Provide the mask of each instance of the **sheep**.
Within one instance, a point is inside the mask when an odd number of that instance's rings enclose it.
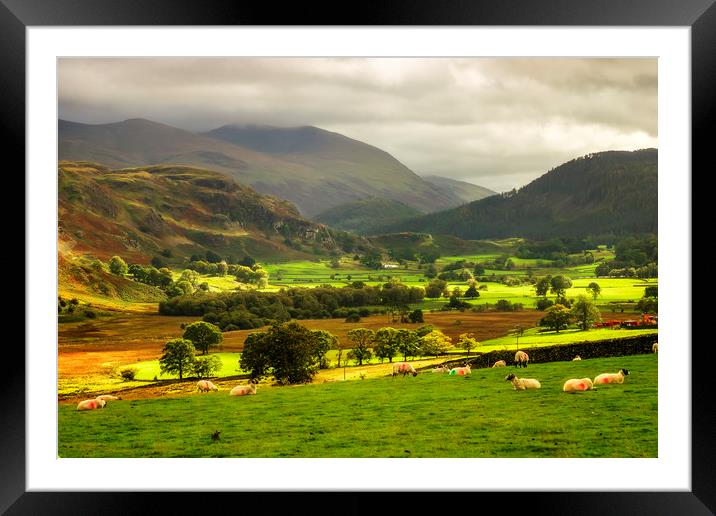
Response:
[[[498,360],[493,364],[492,368],[506,367],[506,362],[503,360]]]
[[[457,367],[453,368],[449,371],[449,375],[459,375],[466,376],[471,374],[471,370],[470,366],[466,364],[465,366],[461,367]]]
[[[652,351],[653,353],[657,353],[658,351],[658,342],[654,342],[652,346]]]
[[[197,384],[198,390],[202,392],[217,391],[218,391],[218,387],[208,380],[201,380],[197,382]]]
[[[603,373],[594,378],[594,384],[607,384],[614,383],[623,384],[625,376],[629,375],[629,371],[625,369],[621,369],[616,373]]]
[[[593,381],[589,378],[582,378],[580,379],[570,379],[566,381],[563,387],[563,392],[574,392],[591,390],[595,390],[593,386]]]
[[[230,396],[256,395],[257,385],[256,381],[252,379],[249,381],[248,385],[240,385],[232,388],[230,392]]]
[[[580,356],[578,355],[577,355],[571,360],[574,361],[580,361],[582,360]]]
[[[523,351],[518,351],[516,352],[514,360],[515,366],[520,367],[527,367],[529,361],[529,357],[527,353]]]
[[[106,403],[104,400],[98,399],[87,399],[89,400],[84,400],[78,403],[77,407],[77,411],[100,409],[105,407]]]
[[[118,400],[122,399],[121,397],[107,394],[103,394],[96,397],[95,399],[100,400],[106,400],[104,401],[111,400]]]
[[[539,381],[535,379],[523,378],[519,378],[515,376],[515,374],[511,373],[505,377],[505,380],[511,382],[515,390],[540,389],[541,385]]]
[[[435,373],[444,373],[449,371],[447,367],[448,366],[442,365],[432,369],[432,372]]]
[[[400,363],[393,364],[392,373],[393,378],[401,373],[404,378],[408,374],[412,374],[413,377],[417,376],[418,373],[412,365],[405,362]]]

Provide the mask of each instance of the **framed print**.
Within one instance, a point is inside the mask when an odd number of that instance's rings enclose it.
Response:
[[[25,353],[8,348],[6,384],[25,387],[4,392],[2,509],[10,513],[126,512],[156,502],[182,512],[186,499],[171,492],[210,493],[264,506],[274,492],[294,504],[302,492],[358,507],[366,493],[395,491],[439,509],[454,492],[481,504],[511,497],[522,508],[545,513],[712,514],[715,510],[708,339],[692,339],[695,302],[692,284],[692,170],[703,165],[714,114],[716,7],[708,0],[669,5],[640,1],[626,8],[612,3],[525,3],[385,6],[359,12],[349,21],[328,9],[320,24],[296,8],[277,14],[263,7],[173,2],[56,5],[5,0],[0,7],[6,146],[26,173]]]

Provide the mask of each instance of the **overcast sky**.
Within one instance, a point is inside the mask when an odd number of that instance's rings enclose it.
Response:
[[[340,133],[384,149],[420,175],[434,174],[464,180],[502,192],[525,184],[565,161],[591,152],[657,147],[657,59],[493,58],[147,58],[95,59],[61,59],[58,66],[59,118],[86,123],[106,123],[132,118],[145,118],[193,131],[205,131],[230,123],[287,126],[312,125]]]

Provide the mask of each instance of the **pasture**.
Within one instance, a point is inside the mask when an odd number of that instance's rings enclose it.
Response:
[[[224,388],[216,392],[109,402],[104,410],[77,412],[75,403],[58,405],[58,457],[295,457],[372,458],[434,457],[457,458],[501,457],[564,458],[591,457],[658,457],[657,381],[658,356],[650,354],[531,365],[527,368],[476,369],[468,378],[427,372],[404,378],[379,377],[362,380],[274,388],[262,382],[256,396],[230,397]],[[594,391],[569,394],[560,391],[566,378],[593,377],[602,372],[615,372],[622,367],[631,371],[624,384],[600,386]],[[532,391],[516,391],[503,379],[508,372],[539,380],[543,388]],[[218,441],[211,438],[215,430],[220,432]]]

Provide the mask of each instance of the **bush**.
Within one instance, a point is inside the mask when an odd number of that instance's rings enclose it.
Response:
[[[137,372],[137,370],[133,368],[127,368],[120,371],[120,375],[124,381],[130,381],[134,380]]]
[[[353,323],[355,322],[359,322],[361,319],[360,315],[356,313],[352,313],[345,318],[345,322]]]
[[[540,298],[536,303],[536,305],[537,309],[543,311],[550,307],[554,305],[554,303],[552,300],[545,298]]]
[[[652,353],[652,344],[657,341],[658,335],[640,335],[640,336],[615,339],[548,346],[536,348],[529,348],[530,364],[563,361],[570,361],[578,354],[582,359],[593,358],[601,358]],[[508,364],[512,364],[514,360],[514,350],[496,350],[483,353],[477,352],[475,357],[470,359],[469,363],[472,368],[489,368],[498,360],[505,360]]]

